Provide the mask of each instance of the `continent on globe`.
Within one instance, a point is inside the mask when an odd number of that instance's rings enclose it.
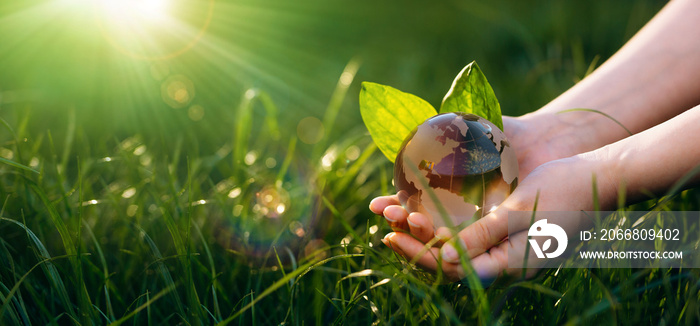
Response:
[[[505,135],[497,126],[485,119],[475,115],[455,112],[440,114],[430,118],[416,128],[406,137],[396,158],[394,170],[394,181],[401,204],[410,212],[421,212],[430,218],[434,227],[465,225],[487,214],[505,200],[517,185],[518,167],[516,156]],[[438,204],[431,197],[424,185],[427,185],[447,212],[447,216],[441,216]]]

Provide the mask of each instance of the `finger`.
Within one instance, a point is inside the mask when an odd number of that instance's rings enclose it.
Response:
[[[439,248],[435,247],[426,250],[425,244],[405,233],[389,233],[382,241],[396,252],[423,269],[431,272],[436,273],[438,269],[438,260]],[[466,276],[461,264],[448,263],[443,261],[441,267],[441,271],[446,279],[450,281],[457,281],[462,279]]]
[[[487,250],[502,241],[507,235],[507,227],[503,231],[500,225],[500,219],[494,218],[491,214],[476,221],[457,233],[456,233],[458,241],[454,239],[455,232],[451,229],[444,227],[439,228],[436,232],[436,236],[446,242],[442,247],[441,255],[445,261],[452,263],[458,263],[460,259],[457,249],[455,247],[455,242],[459,241],[463,249],[469,257],[474,257],[482,254]]]
[[[390,225],[394,230],[402,230],[409,231],[409,226],[407,222],[407,218],[409,214],[402,206],[396,205],[390,205],[385,208],[382,214]]]
[[[369,207],[371,211],[376,214],[381,215],[386,207],[392,205],[400,205],[400,203],[397,195],[391,195],[389,196],[382,196],[374,198],[370,203]]]
[[[474,257],[483,253],[505,239],[509,234],[509,228],[512,228],[511,233],[525,229],[529,226],[529,220],[522,219],[511,221],[508,220],[508,211],[511,210],[506,202],[494,211],[471,224],[459,232],[459,238],[465,243],[469,257]]]
[[[422,268],[432,272],[437,271],[437,256],[439,252],[439,249],[434,247],[427,250],[425,248],[425,244],[410,236],[409,234],[397,232],[393,232],[388,234],[382,241],[393,250]]]
[[[421,213],[415,212],[409,214],[406,220],[410,230],[411,234],[423,242],[426,243],[433,239],[436,236],[433,230],[433,226],[429,218]]]
[[[503,274],[504,272],[517,277],[521,276],[524,260],[527,237],[527,232],[519,232],[497,246],[482,254],[472,259],[472,265],[476,274],[482,279],[493,279]],[[526,278],[536,273],[538,269],[538,262],[534,259],[529,259],[527,265]],[[535,257],[534,251],[530,249],[530,257]]]

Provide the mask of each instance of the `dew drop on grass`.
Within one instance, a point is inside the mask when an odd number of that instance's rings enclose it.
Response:
[[[266,167],[271,169],[275,167],[277,164],[276,158],[270,157],[266,159],[265,164]]]

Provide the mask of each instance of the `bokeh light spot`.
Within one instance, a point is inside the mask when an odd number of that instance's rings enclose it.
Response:
[[[245,155],[244,160],[245,164],[250,165],[254,164],[258,157],[258,155],[256,151],[250,151]]]
[[[299,122],[297,126],[297,135],[301,141],[307,144],[316,144],[324,137],[325,133],[324,127],[322,123],[318,118],[312,117],[306,117]]]
[[[289,195],[286,190],[272,186],[264,187],[257,195],[257,204],[253,207],[254,211],[260,212],[261,214],[270,218],[277,218],[281,216],[281,214],[285,212],[289,204]]]
[[[139,156],[145,153],[147,148],[146,147],[145,145],[141,145],[137,147],[136,147],[133,152],[134,155]]]
[[[303,224],[298,221],[292,221],[289,226],[289,230],[298,237],[303,237],[306,233],[303,228]]]
[[[138,210],[138,205],[133,204],[128,206],[126,212],[127,216],[131,217],[135,216]]]
[[[125,198],[130,198],[134,196],[136,192],[136,189],[133,187],[127,189],[122,193],[122,197]]]
[[[377,232],[379,228],[378,225],[372,225],[369,229],[369,233],[372,235],[376,233]]]
[[[32,158],[29,163],[29,166],[34,168],[38,167],[38,166],[40,162],[38,157],[32,157]]]
[[[161,96],[165,103],[174,108],[182,108],[189,104],[195,95],[195,90],[194,85],[190,79],[182,75],[175,75],[166,79],[161,86]]]
[[[232,210],[233,215],[237,217],[241,215],[243,209],[243,205],[236,205],[235,207],[234,205],[233,212]]]
[[[0,157],[2,157],[9,160],[13,159],[14,155],[12,151],[10,149],[4,148],[0,148]]]
[[[242,191],[240,187],[237,187],[233,189],[228,193],[228,197],[231,198],[236,198],[240,195]]]
[[[348,147],[345,152],[345,155],[348,160],[353,161],[359,158],[361,152],[359,147],[355,145],[351,145],[353,146]]]
[[[197,105],[192,105],[188,110],[188,117],[193,121],[200,121],[204,116],[204,109],[201,105],[195,104]]]
[[[337,157],[337,153],[336,153],[335,149],[331,149],[323,156],[321,162],[322,168],[326,171],[330,171],[332,167],[332,166],[335,161]]]

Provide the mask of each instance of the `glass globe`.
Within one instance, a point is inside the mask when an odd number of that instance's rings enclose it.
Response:
[[[416,128],[406,137],[396,158],[394,170],[394,181],[401,204],[410,212],[421,212],[430,218],[435,228],[443,226],[464,226],[487,214],[505,200],[517,185],[518,169],[517,158],[504,133],[490,121],[472,114],[458,113],[443,113],[430,118]],[[440,204],[445,210],[446,214],[440,214]]]

